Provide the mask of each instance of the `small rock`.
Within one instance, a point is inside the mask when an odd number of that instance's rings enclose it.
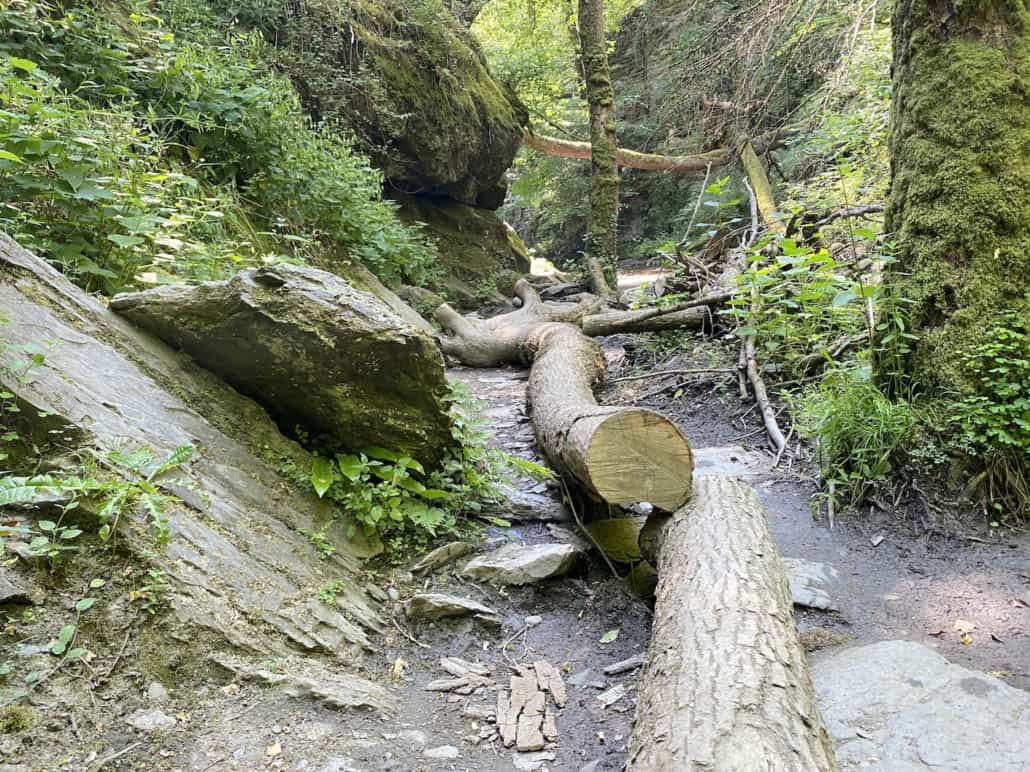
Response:
[[[870,542],[873,547],[877,547],[885,540],[886,536],[882,533],[878,533],[871,538]]]
[[[33,592],[30,587],[12,572],[0,565],[0,604],[33,604]]]
[[[582,550],[570,544],[549,543],[532,545],[509,544],[491,553],[477,557],[468,562],[462,572],[465,576],[483,581],[512,585],[523,585],[562,575],[568,572],[576,561],[584,554]]]
[[[390,599],[388,595],[382,588],[375,584],[370,582],[365,585],[366,592],[374,599],[382,603],[386,602]]]
[[[387,590],[387,595],[390,600],[396,602],[400,600],[400,594],[399,590],[395,587],[389,587]]]
[[[580,772],[597,772],[601,767],[602,759],[595,759],[580,769]]]
[[[621,683],[599,694],[597,698],[602,704],[606,709],[626,695],[627,690]]]
[[[497,617],[497,612],[490,608],[473,600],[457,596],[440,593],[428,593],[415,596],[408,601],[406,607],[406,612],[409,617],[435,620],[446,617],[473,614],[482,615],[486,617]]]
[[[427,744],[428,740],[426,735],[423,731],[417,730],[405,730],[398,733],[397,739],[403,743],[421,748]]]
[[[452,678],[448,679],[436,679],[422,688],[427,691],[435,691],[440,692],[449,691],[453,691],[469,685],[469,681],[465,678]]]
[[[436,548],[425,555],[410,569],[413,574],[418,574],[435,570],[442,567],[472,551],[473,546],[466,542],[457,541]]]
[[[783,558],[783,565],[789,581],[793,604],[823,610],[839,610],[832,597],[831,592],[839,581],[839,574],[837,570],[824,563],[788,558]]]
[[[521,772],[532,772],[539,769],[548,762],[552,762],[556,760],[555,754],[547,751],[532,753],[513,753],[512,759],[515,769]]]
[[[535,627],[542,623],[543,619],[540,615],[533,615],[525,617],[524,622],[525,626],[529,628]]]
[[[168,701],[170,695],[165,687],[159,682],[153,682],[148,686],[147,693],[147,698],[150,703],[157,705],[161,705]]]
[[[159,709],[145,710],[141,709],[134,712],[126,721],[131,726],[139,731],[148,732],[159,730],[168,729],[176,725],[176,719],[166,714]]]
[[[457,759],[461,753],[457,747],[450,745],[445,745],[425,750],[423,753],[424,758],[442,760],[448,760]]]
[[[607,685],[605,681],[592,669],[586,669],[568,678],[568,684],[580,688],[585,688],[604,689]]]

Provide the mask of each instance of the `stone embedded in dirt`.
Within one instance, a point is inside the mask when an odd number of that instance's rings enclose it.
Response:
[[[1030,754],[1030,694],[989,675],[954,665],[931,649],[909,641],[888,641],[846,649],[815,657],[811,672],[823,718],[835,743],[841,772],[863,769],[962,772],[969,770],[1025,771]]]
[[[535,691],[528,698],[518,718],[517,726],[516,749],[521,752],[543,750],[545,741],[542,731],[542,724],[544,716],[545,696],[543,692]]]
[[[26,582],[5,567],[0,566],[0,604],[20,604],[27,605],[32,603],[32,590]]]
[[[589,552],[592,547],[589,541],[570,529],[553,523],[548,523],[546,527],[550,535],[559,542],[567,543],[577,547],[585,552]]]
[[[537,492],[522,489],[513,485],[501,484],[499,487],[498,506],[488,505],[484,512],[509,520],[524,522],[531,521],[558,523],[572,523],[574,520],[571,513],[557,495],[551,495],[545,492]]]
[[[601,693],[597,698],[605,708],[609,707],[624,697],[627,692],[626,686],[618,684]]]
[[[428,467],[437,467],[454,444],[447,404],[448,392],[442,357],[430,336],[410,326],[374,295],[356,289],[338,275],[308,267],[282,264],[243,271],[227,281],[167,286],[115,296],[109,307],[188,355],[194,360],[261,404],[288,433],[298,425],[337,450],[354,450],[375,446],[405,453]]]
[[[407,603],[405,607],[406,613],[410,618],[436,620],[447,617],[475,614],[480,618],[497,620],[497,612],[490,608],[476,601],[458,596],[440,593],[427,593],[414,596]]]
[[[146,732],[168,729],[175,726],[177,722],[175,718],[166,714],[162,711],[158,709],[147,710],[141,709],[136,711],[127,718],[126,722],[135,729],[139,731]]]
[[[474,558],[466,564],[462,572],[465,576],[483,581],[511,585],[523,585],[566,574],[584,553],[573,545],[548,543],[532,545],[509,544],[491,553]]]
[[[540,691],[549,691],[557,707],[561,708],[565,707],[567,700],[567,692],[565,684],[558,670],[548,662],[541,660],[534,663],[534,669]]]
[[[568,678],[568,684],[580,688],[606,689],[607,683],[592,669],[588,668]]]
[[[784,558],[783,563],[789,583],[794,604],[821,610],[837,611],[838,607],[832,597],[831,592],[840,580],[839,572],[833,567],[823,563],[798,559]]]
[[[514,768],[520,772],[533,772],[542,768],[548,763],[556,760],[556,756],[553,752],[547,751],[539,751],[537,752],[527,752],[521,753],[517,752],[512,754],[512,763]]]
[[[463,715],[467,717],[487,721],[496,721],[497,715],[496,705],[483,705],[470,703],[463,708]]]
[[[460,557],[464,556],[473,550],[473,546],[465,541],[446,544],[431,551],[425,555],[415,564],[410,569],[412,574],[418,574],[433,571],[446,565]]]
[[[769,458],[762,454],[746,450],[740,446],[721,446],[694,449],[695,474],[721,476],[744,477],[759,474],[767,470],[769,466]]]
[[[481,679],[487,679],[491,672],[489,667],[480,663],[472,663],[457,657],[445,657],[440,660],[440,666],[446,671],[457,678],[468,678],[471,676]]]
[[[614,663],[603,668],[604,674],[610,676],[619,674],[642,667],[645,663],[646,657],[645,653],[640,653],[619,662]]]
[[[328,671],[307,659],[285,662],[282,669],[289,671],[294,665],[297,672],[276,673],[250,665],[240,658],[226,653],[211,653],[208,659],[229,671],[235,673],[238,678],[281,688],[289,696],[299,698],[311,698],[333,708],[373,708],[386,713],[392,708],[392,699],[388,691],[380,685],[355,676]]]
[[[423,752],[423,757],[427,759],[442,760],[451,760],[456,759],[460,756],[460,752],[457,747],[450,745],[446,745],[428,749]]]
[[[427,735],[422,730],[403,730],[397,734],[397,739],[404,743],[421,748],[425,746],[428,742]]]
[[[602,759],[596,759],[580,768],[580,772],[596,772],[601,769]]]
[[[158,705],[163,704],[169,700],[170,696],[166,688],[159,682],[155,681],[148,686],[147,693],[147,698],[150,703]]]
[[[469,682],[467,678],[461,678],[439,679],[432,681],[422,688],[426,691],[451,691],[469,686]]]

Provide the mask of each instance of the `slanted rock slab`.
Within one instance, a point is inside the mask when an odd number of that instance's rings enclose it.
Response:
[[[157,336],[262,405],[288,434],[298,425],[338,449],[354,450],[376,446],[406,453],[428,467],[437,466],[453,443],[446,401],[447,387],[442,356],[429,336],[408,324],[375,295],[358,290],[337,275],[304,266],[278,265],[244,271],[229,280],[192,285],[170,285],[114,297],[109,307]]]
[[[925,646],[907,641],[889,641],[846,649],[815,659],[811,670],[820,709],[835,745],[841,772],[855,770],[962,772],[969,770],[1013,772],[1026,769],[1030,755],[1030,693],[1010,686],[996,678],[949,663],[945,658]]]
[[[433,620],[454,616],[462,616],[472,614],[481,615],[485,617],[496,617],[498,612],[476,601],[458,596],[439,593],[427,593],[414,596],[406,604],[406,612],[409,617]]]
[[[549,543],[532,545],[512,544],[506,545],[493,552],[474,558],[466,564],[462,572],[465,576],[487,582],[510,585],[523,585],[566,574],[584,553],[575,545],[563,543]]]

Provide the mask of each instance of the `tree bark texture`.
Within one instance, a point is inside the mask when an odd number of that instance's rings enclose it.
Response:
[[[614,95],[608,63],[603,0],[578,0],[578,22],[590,120],[591,152],[591,178],[590,207],[586,238],[587,261],[596,260],[604,270],[613,270],[616,262],[619,197],[619,178],[617,160],[616,122],[614,110]],[[600,295],[611,294],[606,281],[599,287],[598,283],[603,277],[595,269],[589,272],[589,277],[594,284],[593,291]]]
[[[778,211],[770,182],[765,167],[756,152],[750,140],[744,144],[741,153],[741,161],[748,178],[751,184],[762,220],[767,230],[780,234],[785,233],[786,227]]]
[[[711,315],[707,308],[697,307],[677,311],[673,310],[665,313],[653,313],[653,309],[627,310],[611,310],[585,316],[581,324],[583,332],[590,336],[601,336],[625,333],[656,331],[675,329],[700,329]]]
[[[624,148],[617,148],[616,158],[618,166],[646,171],[685,172],[704,171],[710,164],[713,168],[726,165],[734,160],[734,152],[727,148],[720,148],[709,152],[686,156],[672,156],[642,153]],[[590,160],[592,156],[590,143],[562,139],[536,134],[527,129],[523,135],[523,141],[528,147],[550,156],[584,160]]]
[[[736,478],[701,476],[695,480],[692,501],[669,517],[654,518],[640,535],[643,554],[654,554],[659,577],[652,638],[640,689],[635,724],[631,735],[629,769],[636,772],[713,770],[719,772],[824,772],[837,769],[831,742],[819,714],[805,656],[795,628],[791,595],[778,551],[768,532],[766,517],[750,485]]]
[[[910,300],[909,331],[919,333],[909,373],[922,388],[961,391],[969,386],[960,357],[1009,311],[1030,319],[1030,156],[1030,6],[999,0],[979,2],[899,0],[893,8],[893,92],[890,143],[892,173],[885,228],[895,236],[900,248],[887,279],[896,296]]]
[[[690,494],[693,470],[692,452],[686,439],[670,420],[650,410],[597,405],[593,389],[603,378],[606,364],[599,344],[570,324],[542,324],[534,328],[527,337],[525,347],[533,362],[527,389],[537,441],[554,467],[573,476],[586,488],[611,505],[626,505],[646,501],[663,511],[674,511],[685,503]]]

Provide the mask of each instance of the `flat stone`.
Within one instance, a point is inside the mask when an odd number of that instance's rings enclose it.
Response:
[[[617,684],[598,695],[597,699],[602,703],[603,707],[607,708],[624,697],[627,692],[626,687],[621,684]]]
[[[451,760],[456,759],[460,756],[460,752],[458,748],[452,745],[446,745],[424,750],[423,757],[427,759],[444,760]]]
[[[907,641],[889,641],[837,651],[813,658],[812,674],[820,707],[829,732],[835,742],[841,770],[877,770],[884,772],[964,772],[971,770],[1016,772],[1027,769],[1030,751],[1030,694],[985,674],[959,667],[925,646]]]
[[[823,563],[784,557],[783,561],[790,587],[794,604],[821,610],[839,610],[831,594],[840,580],[839,572],[833,567]]]
[[[427,593],[414,596],[407,603],[405,607],[406,613],[409,617],[436,620],[441,618],[474,614],[490,617],[496,617],[498,612],[476,601],[458,596],[440,593]]]
[[[170,696],[166,688],[159,682],[155,681],[148,686],[147,693],[147,700],[153,704],[158,705],[166,703]]]
[[[474,558],[466,564],[462,572],[465,576],[483,581],[509,585],[523,585],[566,574],[584,553],[574,545],[549,543],[532,545],[510,544],[490,553]]]
[[[558,670],[548,662],[541,660],[534,663],[534,670],[540,690],[550,692],[557,707],[561,708],[565,707],[567,700],[567,692],[565,684]]]
[[[555,715],[553,711],[547,708],[545,711],[542,729],[544,737],[547,741],[554,741],[558,739],[558,734]]]
[[[539,769],[549,762],[556,761],[555,753],[544,751],[534,753],[514,753],[512,756],[512,762],[515,769],[521,772],[532,772]]]
[[[159,730],[169,729],[177,724],[177,720],[158,709],[145,710],[139,709],[132,714],[125,720],[128,724],[139,731],[148,732]]]
[[[545,696],[543,692],[535,691],[528,698],[518,719],[517,726],[516,747],[518,751],[538,751],[544,749],[545,739],[542,730],[542,725],[544,714]]]
[[[579,672],[568,678],[568,684],[580,688],[585,688],[604,689],[607,685],[603,678],[594,670],[589,668]]]
[[[431,551],[425,555],[409,569],[414,574],[427,573],[442,567],[467,554],[473,550],[473,546],[465,541],[446,544]]]
[[[421,748],[428,744],[427,735],[422,730],[403,730],[397,734],[397,739],[403,743]]]

